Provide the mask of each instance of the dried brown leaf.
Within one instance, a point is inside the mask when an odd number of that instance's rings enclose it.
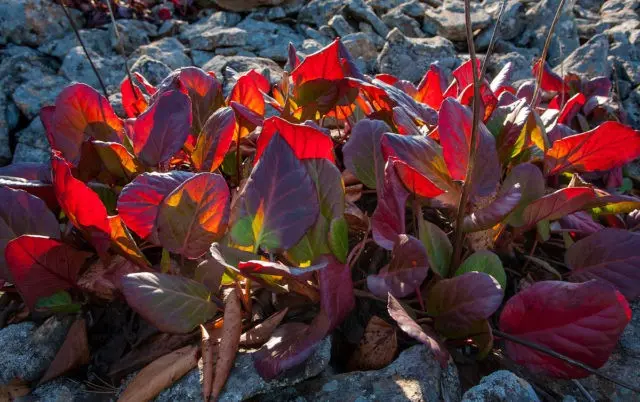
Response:
[[[210,336],[206,328],[202,325],[200,325],[201,333],[201,348],[203,364],[203,401],[208,401],[212,389],[212,385],[214,364],[214,345],[213,347],[214,340]]]
[[[398,350],[398,346],[395,328],[384,320],[377,316],[373,316],[369,321],[366,327],[363,335],[356,350],[349,360],[348,367],[351,370],[371,370],[380,369],[386,366],[392,362]]]
[[[0,385],[0,401],[11,401],[15,400],[20,397],[24,396],[30,393],[30,389],[27,383],[21,380],[15,379],[8,384],[4,385]]]
[[[194,345],[189,345],[161,357],[151,363],[142,369],[129,384],[118,400],[120,402],[138,402],[151,400],[163,390],[179,379],[192,369],[196,367],[198,360],[198,346]]]
[[[86,329],[86,324],[84,319],[77,319],[71,326],[63,343],[52,362],[38,384],[41,384],[51,380],[69,371],[70,370],[89,363],[90,355]]]
[[[241,335],[240,340],[240,346],[260,346],[266,342],[271,336],[273,332],[278,326],[286,315],[288,311],[288,307],[272,315],[262,322]]]
[[[220,342],[218,358],[216,364],[211,395],[214,401],[217,399],[225,384],[235,359],[238,350],[240,337],[242,330],[242,315],[241,302],[238,293],[233,288],[227,298],[224,311],[223,335]]]

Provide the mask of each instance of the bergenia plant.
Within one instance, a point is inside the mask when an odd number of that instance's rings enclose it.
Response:
[[[534,102],[531,84],[515,88],[509,82],[510,64],[491,80],[481,76],[477,140],[472,146],[474,76],[470,60],[454,70],[451,80],[434,64],[417,86],[387,74],[370,77],[360,72],[339,39],[304,59],[291,45],[284,78],[273,85],[255,70],[240,74],[227,97],[214,74],[194,67],[176,70],[155,88],[137,73],[121,83],[124,116],[118,116],[106,98],[85,84],[70,84],[41,115],[52,150],[50,166],[11,166],[2,168],[0,246],[0,274],[6,290],[14,286],[29,310],[49,313],[83,309],[83,303],[122,298],[136,312],[163,333],[189,333],[217,319],[229,293],[241,295],[244,330],[262,324],[254,365],[268,380],[303,362],[320,342],[350,315],[356,296],[383,301],[380,316],[390,316],[402,331],[430,347],[443,366],[449,361],[449,349],[472,344],[480,359],[493,350],[494,334],[504,334],[507,356],[532,371],[563,378],[579,378],[589,371],[522,344],[529,341],[596,369],[606,362],[631,315],[628,302],[640,296],[640,235],[626,227],[624,216],[640,206],[633,189],[621,189],[624,165],[640,156],[640,133],[622,124],[607,99],[611,85],[603,76],[589,81],[555,75],[545,66],[542,75],[542,96]],[[265,293],[288,310],[262,323],[271,309],[254,309]],[[463,185],[469,189],[469,203],[460,204]],[[455,224],[459,208],[465,214],[461,226]],[[476,146],[474,165],[469,169],[471,147]]]

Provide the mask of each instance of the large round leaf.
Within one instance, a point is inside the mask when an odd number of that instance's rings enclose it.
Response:
[[[237,129],[236,124],[235,113],[231,107],[224,107],[216,111],[206,122],[201,132],[198,137],[196,145],[191,157],[195,168],[200,171],[214,171],[221,165],[228,150],[235,137]]]
[[[382,182],[384,174],[384,167],[385,163],[381,148],[381,140],[383,133],[391,131],[388,125],[384,122],[380,120],[361,119],[352,129],[349,139],[343,147],[344,163],[347,169],[351,172],[364,184],[368,187],[374,189]]]
[[[219,240],[224,235],[228,222],[230,195],[226,182],[222,176],[212,173],[199,173],[182,183],[165,198],[160,205],[157,220],[157,228],[159,241],[165,248],[172,252],[181,254],[188,258],[196,258],[202,256],[209,248],[212,242]]]
[[[506,274],[502,263],[499,257],[493,252],[486,250],[480,250],[467,257],[464,262],[460,265],[455,274],[457,276],[463,275],[464,273],[471,272],[480,272],[485,273],[491,276],[499,283],[503,290],[506,288]]]
[[[196,327],[213,317],[217,309],[215,304],[210,301],[210,295],[208,289],[202,284],[184,277],[148,272],[142,272],[125,275],[121,280],[122,291],[130,307],[144,318],[163,332],[176,333],[188,333]]]

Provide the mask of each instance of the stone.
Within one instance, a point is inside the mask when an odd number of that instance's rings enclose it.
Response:
[[[347,3],[347,8],[351,15],[355,18],[365,22],[369,23],[377,33],[383,37],[386,37],[389,32],[389,29],[378,16],[374,13],[373,9],[364,2],[364,0],[352,0]]]
[[[240,15],[236,13],[220,11],[212,14],[206,18],[200,20],[195,23],[186,25],[180,29],[182,29],[179,36],[180,40],[187,42],[190,42],[191,39],[196,38],[203,33],[217,28],[232,27],[238,24],[243,19]]]
[[[61,76],[55,75],[45,75],[36,80],[27,80],[15,89],[12,95],[13,100],[22,113],[30,120],[37,116],[43,106],[53,105],[58,94],[69,84],[69,80]]]
[[[338,36],[342,37],[355,32],[355,31],[347,21],[341,14],[337,14],[329,20],[328,25],[335,31]]]
[[[62,377],[48,382],[37,387],[25,398],[19,399],[21,400],[29,398],[33,398],[39,402],[86,402],[90,400],[96,400],[96,395],[89,390],[85,385],[72,380],[71,379]]]
[[[46,156],[44,159],[48,161],[49,159],[50,146],[46,136],[44,127],[41,121],[40,117],[35,117],[26,128],[15,133],[17,145],[23,144],[22,145],[42,151]],[[40,153],[34,152],[34,155],[42,157]]]
[[[263,401],[280,401],[284,400],[341,402],[348,401],[382,401],[389,402],[456,401],[460,400],[461,389],[456,366],[451,362],[443,370],[425,345],[416,345],[402,352],[395,361],[383,369],[372,371],[351,372],[342,374],[324,376],[313,380],[309,380],[283,390],[278,390],[260,398]]]
[[[245,30],[237,28],[214,28],[213,30],[207,31],[190,40],[190,45],[192,49],[203,50],[213,50],[220,47],[241,47],[246,45],[248,36]]]
[[[211,52],[194,50],[191,53],[191,55],[194,65],[201,68],[205,64],[215,56],[215,52]]]
[[[464,2],[461,0],[446,0],[443,4],[442,8],[435,10],[427,10],[424,17],[434,23],[437,27],[438,34],[452,41],[466,41],[466,32],[464,12]],[[485,28],[492,22],[492,18],[483,8],[481,4],[474,2],[471,5],[471,11],[472,29],[474,30]]]
[[[85,83],[102,92],[99,82],[82,48],[78,46],[71,49],[64,59],[60,71],[68,80]],[[123,59],[119,56],[103,57],[89,49],[89,53],[93,62],[109,92],[116,91],[119,89],[119,85],[125,75]]]
[[[359,66],[364,73],[375,73],[377,56],[378,56],[378,48],[376,44],[376,39],[377,35],[373,33],[367,33],[360,32],[356,33],[350,34],[342,38],[342,42],[351,55]]]
[[[112,56],[114,52],[111,46],[111,36],[109,30],[99,29],[87,29],[85,30],[79,30],[79,34],[87,48],[102,56]],[[55,57],[61,60],[75,47],[80,45],[74,33],[72,32],[61,38],[43,43],[38,49],[42,53]]]
[[[318,28],[318,31],[322,34],[326,36],[332,40],[336,38],[337,36],[335,32],[332,28],[327,25],[323,25]]]
[[[191,65],[192,64],[191,60],[187,54],[185,46],[174,37],[168,37],[140,47],[130,55],[128,62],[130,66],[134,64],[137,59],[144,55],[148,56],[152,59],[159,61],[169,66],[172,70]]]
[[[563,62],[563,69],[565,73],[571,72],[591,78],[598,76],[602,76],[609,77],[611,70],[607,60],[609,49],[608,39],[605,35],[601,34],[595,36],[587,42],[568,55]],[[559,65],[553,69],[559,75],[561,69]]]
[[[124,107],[122,103],[122,96],[121,92],[116,92],[118,93],[114,93],[109,96],[109,102],[111,105],[115,113],[121,118],[128,118],[124,109]]]
[[[222,83],[225,97],[233,84],[233,72],[228,70],[228,68],[236,72],[241,73],[254,69],[263,75],[273,84],[280,82],[283,72],[282,68],[272,60],[259,57],[233,56],[227,56],[217,55],[203,65],[202,69],[206,71],[213,71]]]
[[[297,49],[298,53],[302,54],[303,55],[308,55],[316,52],[322,49],[323,45],[317,41],[312,39],[305,39],[299,49]]]
[[[329,20],[335,15],[341,13],[341,11],[345,6],[343,0],[311,0],[301,9],[298,15],[298,22],[307,24],[318,27],[328,24]]]
[[[144,77],[153,85],[157,85],[161,83],[163,79],[171,73],[172,69],[165,64],[146,55],[143,55],[137,59],[135,63],[131,66],[130,71],[140,73]]]
[[[0,91],[0,166],[3,166],[11,162],[12,156],[9,133],[10,127],[10,123],[8,117],[8,112],[9,104],[6,94]]]
[[[40,53],[32,48],[10,44],[4,49],[0,50],[0,91],[9,94],[25,81],[36,80],[40,79],[43,75],[55,75],[61,65],[53,58],[44,56]]]
[[[330,37],[325,35],[319,31],[307,25],[301,25],[300,28],[301,32],[308,38],[313,39],[326,46],[333,39]],[[332,34],[335,38],[335,34],[332,30]],[[330,27],[327,28],[331,29]]]
[[[263,21],[254,20],[246,17],[237,27],[246,31],[248,36],[245,48],[250,51],[255,52],[258,56],[271,59],[277,62],[286,62],[288,57],[287,48],[287,43],[292,43],[296,48],[300,46],[304,40],[304,37],[286,25]]]
[[[48,0],[13,0],[0,2],[0,44],[12,43],[36,47],[47,42],[64,36],[71,28],[63,10],[60,5]],[[76,25],[81,27],[84,23],[81,12],[70,7],[69,12]]]
[[[116,22],[118,30],[118,41],[113,30],[113,25],[109,24],[109,35],[111,40],[112,48],[117,52],[123,54],[129,54],[137,49],[138,47],[146,45],[150,43],[150,37],[157,35],[157,27],[149,22],[131,19],[121,19]]]
[[[375,12],[379,14],[383,14],[391,9],[403,4],[407,0],[366,0],[366,4],[372,8]]]
[[[162,22],[161,26],[157,28],[157,33],[154,37],[158,39],[170,36],[174,36],[180,33],[181,29],[185,28],[190,25],[185,21],[174,19],[170,19]]]
[[[490,77],[495,77],[507,63],[511,62],[513,68],[509,82],[514,82],[532,78],[532,69],[533,59],[528,58],[519,52],[508,52],[510,53],[498,54],[492,54],[489,59],[489,63],[487,67],[487,72]]]
[[[0,385],[5,385],[14,379],[19,378],[28,382],[38,380],[45,372],[65,338],[74,317],[59,318],[54,316],[49,319],[39,326],[32,322],[25,322],[8,326],[0,331],[0,372]]]
[[[398,28],[406,37],[424,37],[424,36],[419,23],[415,19],[404,13],[403,9],[400,6],[389,11],[382,16],[382,21],[390,28]]]
[[[500,25],[497,34],[502,40],[511,40],[521,35],[526,25],[524,20],[525,14],[525,9],[522,2],[517,0],[507,0],[501,19]],[[493,20],[496,21],[503,1],[501,0],[494,0],[485,5],[485,11],[489,13]],[[488,32],[493,32],[495,25],[494,21],[487,29]]]
[[[474,386],[464,393],[462,400],[464,402],[507,402],[516,400],[520,402],[539,402],[540,400],[530,384],[510,371],[504,370],[500,370],[494,372],[488,376],[483,377],[478,385]]]
[[[256,54],[245,49],[241,47],[221,47],[214,50],[214,55],[218,55],[231,56],[237,55],[249,57],[256,57]]]
[[[401,79],[417,82],[422,78],[425,72],[432,63],[438,62],[446,77],[459,63],[453,43],[443,37],[425,38],[408,38],[401,33],[399,29],[394,28],[387,37],[387,41],[377,59],[377,63],[379,72],[392,74]]]
[[[609,38],[613,38],[613,42],[609,49],[609,57],[613,57],[618,72],[620,72],[618,76],[620,78],[629,81],[634,86],[640,84],[640,48],[636,47],[630,42],[626,33],[617,32],[615,33],[608,33]]]
[[[411,0],[403,3],[396,7],[409,17],[418,18],[422,18],[425,14],[428,9],[426,5],[416,0]]]
[[[528,29],[522,36],[522,40],[517,44],[523,47],[527,47],[539,49],[541,53],[549,28],[561,0],[541,0],[526,11],[525,19]],[[566,2],[558,22],[554,31],[548,53],[547,62],[552,66],[556,66],[569,54],[579,47],[578,31],[572,11],[572,2]]]
[[[215,4],[224,9],[237,12],[249,11],[258,7],[265,6],[277,6],[286,1],[284,0],[245,0],[241,1],[233,0],[212,0]]]

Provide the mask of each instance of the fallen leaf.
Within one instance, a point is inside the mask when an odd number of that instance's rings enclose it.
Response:
[[[348,370],[374,370],[383,368],[393,361],[398,349],[397,338],[395,328],[378,316],[373,316],[368,322],[363,335],[356,350],[349,360],[348,365]]]
[[[0,401],[10,401],[17,400],[17,398],[24,396],[30,393],[31,389],[28,387],[27,383],[21,380],[14,379],[8,384],[0,386]]]
[[[206,328],[202,325],[200,325],[201,333],[201,350],[203,365],[202,373],[203,381],[203,400],[208,401],[211,394],[212,388],[213,373],[215,361],[214,360],[214,341],[210,336]]]
[[[264,344],[271,336],[274,331],[278,326],[286,315],[288,311],[288,307],[276,313],[275,313],[262,322],[241,335],[239,343],[242,346],[256,346]]]
[[[241,303],[238,295],[234,289],[232,289],[226,300],[224,315],[223,334],[220,343],[218,358],[216,364],[211,396],[216,401],[225,384],[234,362],[238,350],[242,327],[242,318]]]
[[[86,324],[84,319],[77,319],[71,326],[62,345],[44,375],[40,380],[38,385],[42,384],[60,376],[73,369],[89,363],[90,359],[90,354],[86,328]]]

